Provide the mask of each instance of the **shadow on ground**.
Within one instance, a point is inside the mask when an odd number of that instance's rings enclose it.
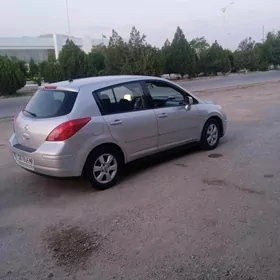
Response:
[[[13,178],[6,178],[10,183],[12,179],[13,189],[8,185],[0,190],[0,209],[5,209],[5,210],[33,204],[38,204],[43,205],[60,198],[70,203],[73,200],[96,191],[94,188],[93,189],[84,177],[74,178],[55,178],[31,173],[27,171],[22,172],[13,173]],[[143,172],[148,172],[151,168],[182,157],[202,152],[195,144],[190,145],[174,149],[132,162],[125,166],[122,179],[120,183]],[[174,164],[183,167],[187,167],[185,164],[179,163]],[[227,143],[226,139],[222,139],[221,145]],[[119,184],[116,188],[120,187]]]

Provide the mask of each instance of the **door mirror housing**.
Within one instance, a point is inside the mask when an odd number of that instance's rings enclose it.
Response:
[[[188,96],[186,96],[185,99],[185,104],[188,106],[193,105],[194,102],[192,97]]]

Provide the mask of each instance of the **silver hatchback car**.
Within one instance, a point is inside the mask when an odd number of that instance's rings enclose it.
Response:
[[[203,101],[191,94],[177,84],[161,78],[145,76],[104,76],[59,82],[39,88],[26,106],[14,119],[14,132],[9,141],[11,150],[16,163],[23,168],[36,173],[57,177],[71,177],[85,175],[93,187],[100,190],[106,189],[115,185],[125,163],[166,150],[193,142],[198,142],[202,149],[209,150],[216,148],[220,138],[226,133],[227,119],[222,107],[211,102]]]

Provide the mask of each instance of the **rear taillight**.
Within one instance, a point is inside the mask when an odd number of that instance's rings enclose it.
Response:
[[[14,115],[13,124],[13,130],[15,133],[15,125],[18,115],[18,113],[15,117]]]
[[[51,131],[46,140],[47,141],[63,141],[71,137],[86,125],[91,119],[89,116],[88,118],[86,118],[71,120],[61,124]]]

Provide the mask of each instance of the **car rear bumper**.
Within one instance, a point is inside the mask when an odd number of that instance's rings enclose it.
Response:
[[[13,155],[14,160],[19,166],[32,172],[50,176],[57,177],[75,177],[81,175],[76,171],[75,157],[72,155],[66,154],[68,155],[57,155],[44,153],[42,150],[39,152],[37,151],[31,152],[18,148],[18,143],[16,138],[13,133],[9,141],[10,148]],[[23,162],[18,160],[20,157],[27,158],[31,160],[33,164]]]

